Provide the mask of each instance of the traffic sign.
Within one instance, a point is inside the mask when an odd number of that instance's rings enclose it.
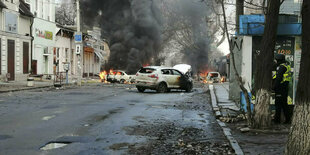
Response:
[[[76,33],[74,39],[75,37],[75,42],[77,43],[81,43],[82,41],[82,34],[78,32]]]

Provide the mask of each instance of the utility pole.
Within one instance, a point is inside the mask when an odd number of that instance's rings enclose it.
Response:
[[[78,0],[76,0],[77,12],[77,33],[75,35],[76,49],[76,53],[78,60],[77,64],[78,78],[78,79],[77,83],[80,87],[82,83],[82,66],[83,68],[82,60],[84,51],[83,50],[83,36],[81,31],[80,16],[80,1]]]

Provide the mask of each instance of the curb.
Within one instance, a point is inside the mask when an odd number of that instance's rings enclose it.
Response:
[[[220,109],[217,104],[217,101],[216,96],[214,91],[214,87],[213,85],[209,85],[210,94],[211,94],[212,107],[214,112],[215,112],[216,118],[222,117],[220,116],[222,115]]]
[[[33,87],[26,87],[18,89],[7,90],[3,91],[0,90],[0,94],[12,92],[24,91],[29,90],[41,89],[46,88],[53,88],[54,86],[54,84],[50,85],[43,86]],[[75,85],[73,84],[70,84],[66,85],[62,85],[67,87],[70,86],[68,87]]]
[[[227,127],[225,123],[217,119],[217,121],[219,125],[222,129],[224,134],[237,155],[244,155],[244,154],[241,148],[238,143],[234,138],[231,133],[231,132],[230,128]],[[215,112],[216,118],[219,118],[221,115],[221,113],[218,106],[215,93],[214,91],[214,87],[213,85],[209,85],[210,94],[211,94],[212,107],[214,112]]]
[[[48,85],[50,86],[46,86],[34,87],[25,88],[15,89],[10,90],[0,91],[0,94],[3,93],[15,92],[28,90],[32,90],[46,88],[53,87],[53,85]]]

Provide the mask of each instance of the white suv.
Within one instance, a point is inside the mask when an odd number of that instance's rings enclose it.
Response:
[[[179,71],[170,67],[154,66],[147,66],[149,67],[144,67],[139,70],[136,75],[136,86],[139,92],[144,92],[146,88],[147,89],[155,90],[160,93],[167,92],[171,90],[172,89],[181,89],[185,90],[188,92],[192,91],[193,85],[192,79],[187,76],[183,74]]]

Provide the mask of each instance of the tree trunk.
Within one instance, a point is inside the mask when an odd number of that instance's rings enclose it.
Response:
[[[239,34],[240,22],[239,24],[240,19],[239,21],[239,16],[244,14],[244,0],[236,0],[236,28],[237,34]]]
[[[278,20],[280,4],[280,0],[272,0],[268,2],[268,10],[266,16],[266,23],[262,40],[261,47],[261,52],[258,54],[256,62],[255,82],[255,86],[254,88],[256,93],[256,103],[254,111],[253,127],[258,128],[268,128],[271,123],[269,105],[270,107],[270,100],[272,85],[272,69],[274,56],[274,52],[276,40]],[[262,122],[260,121],[265,120]]]
[[[310,92],[309,88],[310,84],[310,71],[309,73],[310,65],[310,43],[309,45],[310,39],[310,30],[309,32],[310,22],[309,18],[310,14],[310,0],[304,0],[302,7],[302,51],[300,69],[299,81],[297,86],[296,99],[296,103],[293,116],[292,127],[291,127],[285,152],[286,155],[295,154],[310,154],[310,96]]]
[[[262,89],[260,89],[257,93],[257,97],[256,101],[262,104],[256,104],[255,109],[255,113],[256,112],[254,116],[254,120],[259,123],[257,123],[253,124],[253,128],[255,128],[262,129],[270,126],[271,122],[270,111],[269,107],[270,99],[270,92],[266,90]],[[268,103],[267,105],[261,103]],[[260,109],[258,110],[257,111],[256,109]]]

